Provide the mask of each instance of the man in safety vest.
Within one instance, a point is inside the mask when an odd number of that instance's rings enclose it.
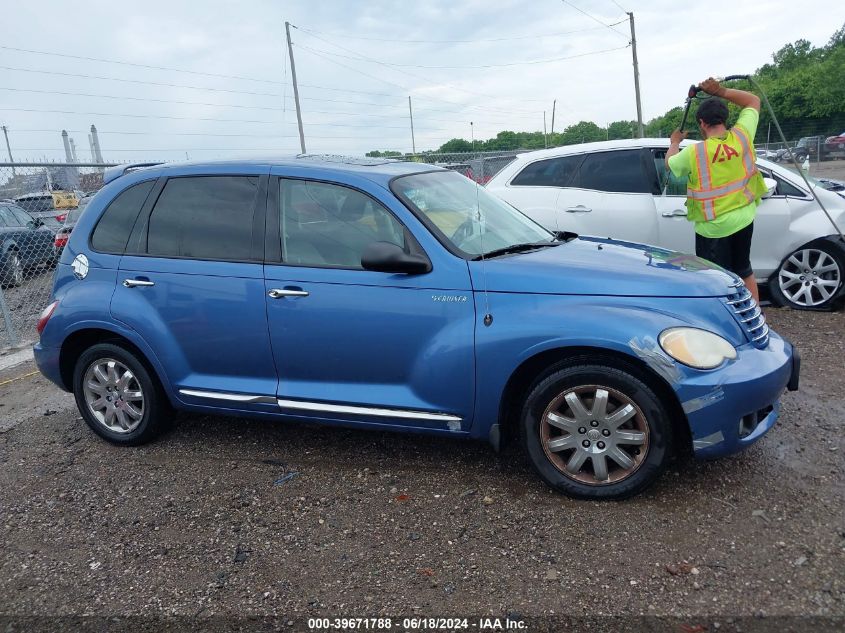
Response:
[[[709,260],[738,275],[758,302],[758,290],[750,260],[750,252],[756,206],[767,189],[757,168],[753,144],[759,120],[760,99],[752,93],[722,87],[717,80],[710,78],[700,84],[702,90],[714,96],[704,101],[697,110],[696,117],[704,141],[680,149],[680,143],[687,134],[676,129],[670,136],[670,146],[666,156],[666,167],[678,178],[688,177],[687,201],[688,219],[695,223],[696,241],[696,255]],[[736,124],[730,130],[726,126],[728,107],[718,97],[722,97],[742,108]]]

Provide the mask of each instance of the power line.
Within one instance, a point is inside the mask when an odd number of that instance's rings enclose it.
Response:
[[[334,33],[301,27],[296,27],[302,31],[310,34],[319,33],[332,37],[340,37],[346,39],[350,39],[385,42],[416,43],[444,44],[447,43],[478,43],[512,41],[530,39],[536,39],[549,38],[590,31],[597,30],[601,27],[593,27],[586,29],[581,29],[557,33],[518,36],[498,38],[462,39],[430,40],[402,39],[378,38],[358,36],[341,33]]]
[[[618,35],[628,39],[628,36],[620,32],[612,27],[622,22],[618,22],[611,25],[607,24],[590,14],[576,6],[567,0],[560,0],[565,4],[576,10],[601,25],[609,29]]]
[[[378,81],[399,87],[405,90],[410,90],[406,86],[378,77],[332,59],[322,54],[298,44],[298,48],[309,50],[313,54],[329,62]],[[490,99],[501,99],[501,97],[467,90],[450,83],[446,83],[446,85],[458,91]],[[391,69],[397,72],[434,84],[438,83],[428,78],[405,71]],[[387,66],[383,62],[363,56],[359,59],[363,61],[368,61]],[[541,100],[525,98],[520,101],[542,102]],[[329,43],[329,44],[348,51],[339,45]],[[531,114],[537,114],[533,112],[525,110],[524,113]]]
[[[448,65],[430,65],[402,64],[370,60],[363,57],[355,57],[318,49],[313,49],[300,44],[298,47],[313,52],[318,52],[347,59],[372,61],[387,66],[402,68],[410,67],[414,68],[431,69],[479,69],[542,64],[556,62],[625,49],[629,45],[561,57],[494,64],[472,65],[462,65],[458,66]]]
[[[624,8],[615,0],[611,0],[615,6],[616,5],[622,12],[627,13],[629,12]],[[621,23],[620,21],[619,23],[615,23],[617,24]],[[624,22],[624,21],[625,20],[621,21]]]
[[[276,81],[249,77],[211,73],[162,66],[158,66],[128,62],[124,61],[82,56],[29,49],[18,48],[0,45],[0,49],[19,52],[60,57],[87,61],[91,61],[136,67],[157,70],[162,70],[202,76],[249,81],[279,85],[283,83]]]
[[[164,82],[157,82],[132,79],[84,74],[5,66],[0,66],[2,70],[40,74],[111,81],[136,84],[189,89],[196,90],[258,96],[278,97],[282,96],[289,101],[290,97],[281,93],[248,91],[189,85]],[[404,98],[407,94],[399,93],[385,93],[337,88],[312,84],[299,84],[303,87],[336,92],[395,98]],[[510,113],[515,111],[511,110],[467,104],[429,97],[415,96],[416,99],[446,103],[464,108],[470,108],[483,111],[488,110],[494,112]],[[404,108],[404,105],[394,105],[338,100],[325,99],[316,97],[302,97],[302,100],[319,101],[388,107]],[[407,93],[406,89],[402,91]]]
[[[425,66],[418,64],[398,64],[391,62],[375,62],[388,66],[393,66],[397,68],[425,68],[437,70],[448,69],[456,70],[465,69],[496,68],[502,68],[514,66],[527,66],[537,64],[546,64],[563,61],[567,59],[575,59],[579,57],[586,57],[590,55],[596,55],[613,51],[618,51],[628,47],[627,45],[614,48],[608,48],[598,51],[590,51],[586,53],[580,53],[576,55],[569,55],[565,57],[553,57],[546,59],[537,59],[518,62],[508,62],[501,64],[480,64],[476,66]],[[313,52],[317,51],[328,55],[332,55],[346,59],[360,59],[358,58],[322,50],[309,48],[299,43],[298,47]]]
[[[237,94],[243,94],[257,96],[264,96],[279,97],[280,93],[259,92],[227,89],[160,82],[147,81],[85,74],[64,72],[5,66],[0,66],[0,69],[21,72],[80,78],[103,80],[137,84],[150,85],[164,87],[170,87]]]

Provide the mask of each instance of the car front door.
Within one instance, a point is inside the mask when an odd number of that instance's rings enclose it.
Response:
[[[654,214],[653,187],[648,174],[648,158],[645,150],[637,148],[604,151],[586,154],[578,169],[577,173],[568,187],[562,189],[557,201],[558,211],[558,224],[562,230],[569,230],[582,234],[613,238],[648,244],[657,242],[657,225]]]
[[[666,168],[665,161],[666,149],[662,148],[651,149],[653,164],[653,178],[656,183],[655,187],[654,200],[658,230],[658,237],[655,243],[665,248],[685,253],[695,253],[695,235],[693,223],[687,220],[687,209],[685,205],[686,199],[687,177],[677,178]]]
[[[127,252],[120,260],[116,289],[111,304],[112,315],[138,332],[158,357],[180,399],[191,404],[273,411],[277,411],[275,396],[277,377],[268,335],[263,276],[263,230],[267,175],[252,168],[246,171],[228,170],[220,175],[176,176],[160,180],[150,195],[130,237]]]
[[[364,249],[374,241],[391,242],[410,252],[423,253],[420,244],[396,217],[400,202],[388,198],[367,181],[355,183],[359,188],[307,179],[271,178],[268,204],[266,285],[265,290],[271,342],[279,374],[278,393],[280,408],[290,415],[355,423],[457,431],[470,428],[474,399],[474,303],[466,262],[444,252],[428,273],[415,275],[365,271],[360,263]]]

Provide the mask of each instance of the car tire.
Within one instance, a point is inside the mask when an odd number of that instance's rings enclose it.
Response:
[[[841,288],[845,280],[845,247],[838,247],[835,242],[825,239],[819,239],[808,243],[787,256],[769,280],[768,284],[772,300],[779,305],[801,310],[834,310],[840,301]]]
[[[2,287],[9,288],[19,286],[23,284],[25,277],[24,269],[19,257],[18,252],[14,250],[10,250],[6,256],[6,263],[0,275],[0,281],[2,281]]]
[[[103,343],[92,346],[81,354],[76,363],[73,378],[73,390],[78,409],[86,423],[98,435],[115,445],[136,446],[150,441],[168,428],[172,421],[173,413],[166,395],[158,380],[136,355],[115,344]]]
[[[669,414],[653,390],[638,375],[635,368],[600,364],[580,364],[574,363],[557,367],[534,384],[524,405],[521,422],[523,442],[530,461],[538,473],[554,490],[575,498],[598,500],[624,499],[642,492],[660,476],[671,456],[672,430]]]

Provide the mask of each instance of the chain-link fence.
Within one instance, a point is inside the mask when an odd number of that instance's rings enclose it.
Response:
[[[47,304],[51,290],[55,266],[78,216],[90,197],[102,187],[102,175],[105,164],[17,163],[0,163],[0,349],[30,343],[36,336],[35,327],[40,313]]]

